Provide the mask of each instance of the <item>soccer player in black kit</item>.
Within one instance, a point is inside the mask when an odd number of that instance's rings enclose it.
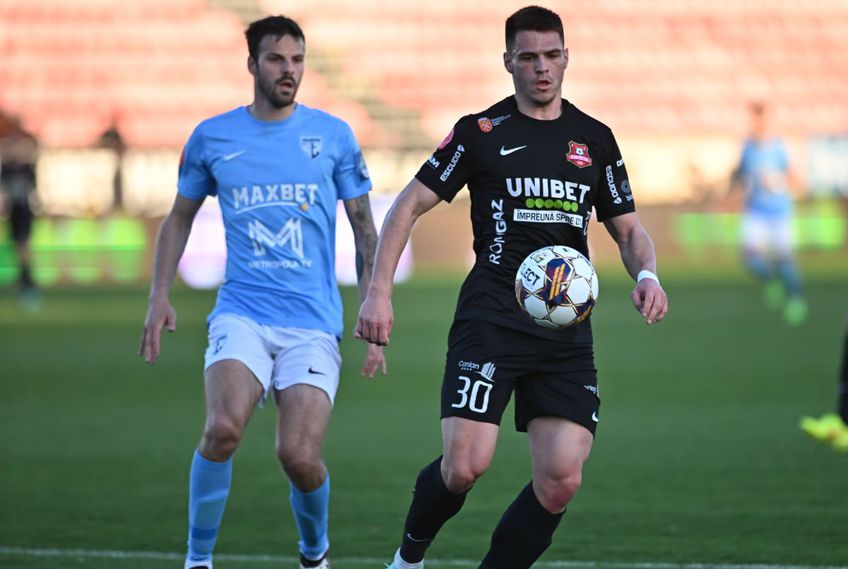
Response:
[[[425,552],[443,524],[460,510],[472,485],[491,465],[503,410],[514,392],[516,429],[528,432],[533,478],[507,509],[493,533],[490,547],[479,567],[487,569],[520,569],[530,567],[549,545],[566,507],[581,483],[582,466],[590,451],[600,411],[590,320],[560,331],[540,328],[522,313],[515,299],[514,280],[519,265],[530,252],[547,245],[568,245],[587,255],[587,227],[593,208],[619,246],[623,263],[636,282],[631,299],[649,325],[664,319],[668,300],[657,279],[654,244],[639,222],[623,161],[610,129],[562,98],[562,79],[569,60],[559,15],[531,5],[507,18],[504,65],[513,78],[515,93],[481,113],[463,117],[394,202],[380,235],[375,269],[366,300],[361,307],[356,335],[378,345],[387,345],[393,322],[391,301],[392,277],[415,220],[443,200],[450,202],[464,185],[469,187],[476,262],[462,287],[451,331],[442,390],[443,455],[419,472],[401,543],[389,569],[421,569]]]

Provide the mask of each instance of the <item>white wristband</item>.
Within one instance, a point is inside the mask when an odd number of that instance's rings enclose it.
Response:
[[[641,270],[638,274],[636,279],[637,283],[645,279],[650,279],[654,281],[659,285],[659,280],[656,274],[648,270]]]

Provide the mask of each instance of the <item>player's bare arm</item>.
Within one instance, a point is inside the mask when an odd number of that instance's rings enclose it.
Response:
[[[437,205],[440,200],[437,194],[414,177],[398,196],[386,217],[378,242],[374,270],[366,298],[361,306],[355,336],[380,346],[388,344],[393,324],[393,312],[391,302],[394,274],[404,248],[409,239],[413,226],[419,217]]]
[[[356,269],[361,301],[365,299],[371,279],[373,273],[378,237],[371,210],[369,196],[366,194],[359,197],[344,201],[345,209],[353,230],[355,245]],[[367,354],[361,373],[372,379],[379,368],[385,376],[387,372],[387,366],[383,352],[382,347],[375,344],[369,343],[367,349]]]
[[[633,304],[649,325],[663,320],[668,310],[668,300],[665,292],[656,278],[656,256],[652,240],[641,224],[636,213],[627,213],[610,219],[604,222],[607,229],[618,245],[623,263],[628,272],[637,282],[631,294]]]
[[[170,333],[176,330],[176,314],[169,300],[170,289],[181,257],[190,233],[193,220],[203,201],[190,200],[178,195],[170,212],[161,225],[156,244],[152,282],[147,311],[138,353],[143,356],[148,365],[154,363],[160,353],[160,338],[162,330],[165,326]]]
[[[357,277],[361,301],[366,297],[374,267],[374,262],[378,237],[371,210],[369,196],[366,194],[362,196],[344,201],[344,206],[353,231],[355,244],[355,257]]]

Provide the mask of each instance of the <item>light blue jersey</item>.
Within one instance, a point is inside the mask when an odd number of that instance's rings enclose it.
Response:
[[[342,337],[342,306],[335,275],[335,230],[337,201],[355,198],[367,193],[372,186],[359,145],[345,121],[298,103],[293,113],[286,121],[260,122],[244,106],[199,123],[185,146],[179,172],[178,193],[187,199],[201,200],[208,195],[219,198],[226,234],[227,258],[225,279],[210,318],[227,312],[244,315],[264,325],[318,329]]]
[[[792,213],[793,206],[787,179],[789,164],[786,148],[781,140],[776,138],[762,141],[747,140],[744,145],[739,167],[739,175],[747,193],[746,207],[749,213],[772,217],[788,216]]]

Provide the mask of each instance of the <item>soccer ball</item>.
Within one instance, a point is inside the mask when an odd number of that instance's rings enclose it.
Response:
[[[588,317],[599,295],[599,286],[597,276],[591,263],[582,253],[568,246],[555,245],[542,248],[528,255],[518,269],[515,282],[516,298],[520,307],[534,322],[546,328],[559,329],[573,325]]]

